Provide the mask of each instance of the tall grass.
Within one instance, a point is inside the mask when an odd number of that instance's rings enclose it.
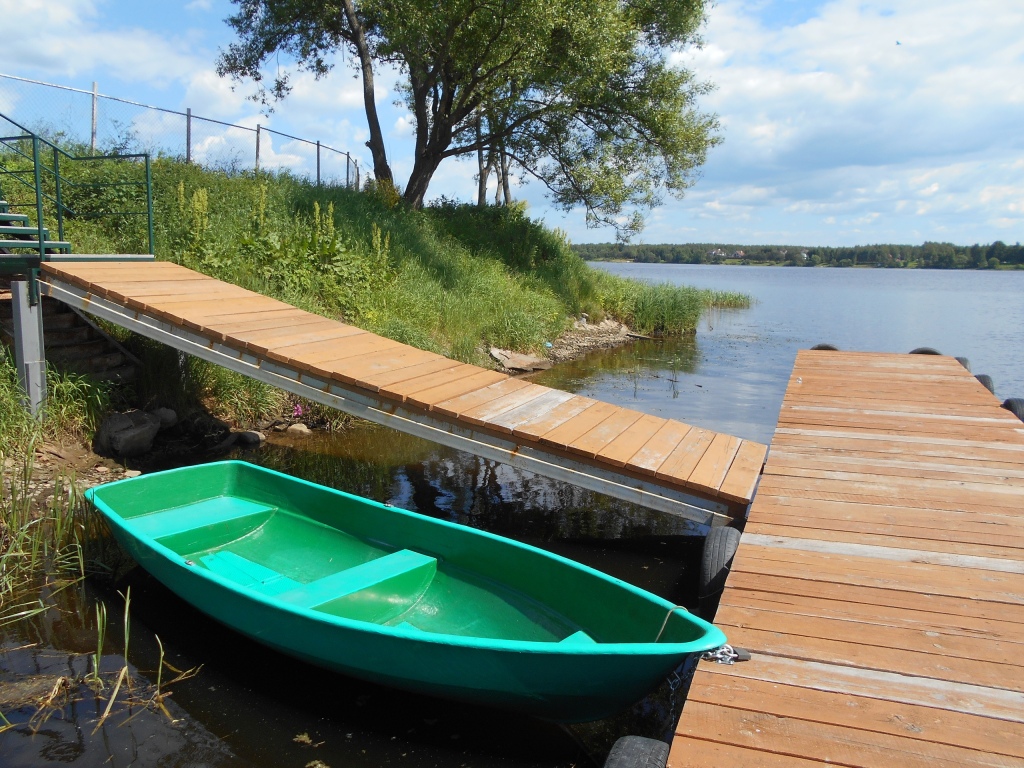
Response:
[[[45,415],[40,419],[31,417],[22,404],[22,395],[13,364],[6,349],[0,346],[0,459],[2,478],[0,485],[0,624],[20,619],[44,609],[38,600],[25,603],[12,602],[25,586],[44,574],[74,579],[84,574],[83,540],[86,530],[83,504],[72,477],[57,474],[51,488],[34,488],[32,484],[36,448],[42,441],[84,437],[92,431],[106,407],[108,394],[105,388],[82,377],[48,371],[48,400]]]

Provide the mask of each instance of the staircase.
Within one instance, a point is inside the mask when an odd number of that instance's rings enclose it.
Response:
[[[93,323],[61,302],[41,296],[41,307],[43,318],[45,355],[48,363],[58,370],[88,375],[95,380],[116,383],[124,383],[134,380],[138,361],[115,340],[110,337]],[[12,346],[14,342],[13,311],[9,282],[0,279],[0,336],[5,344]]]
[[[0,200],[0,253],[8,254],[27,249],[33,250],[38,255],[40,242],[40,231],[38,227],[30,226],[28,215],[11,212],[9,203],[5,200]],[[68,241],[50,240],[50,232],[45,226],[42,230],[43,248],[45,253],[71,253],[71,245]]]

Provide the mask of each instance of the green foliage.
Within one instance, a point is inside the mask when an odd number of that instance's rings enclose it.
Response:
[[[1024,265],[1024,247],[1019,243],[1013,246],[997,241],[989,245],[960,246],[949,243],[926,242],[920,246],[887,244],[847,247],[819,247],[784,245],[768,245],[746,246],[715,243],[663,244],[640,244],[604,243],[575,245],[572,250],[586,260],[622,260],[649,263],[697,264],[702,263],[730,263],[799,266],[835,266],[839,267],[870,266],[891,268],[908,267],[951,269],[976,268],[998,268],[1001,263]]]
[[[289,89],[289,63],[318,77],[328,72],[339,49],[358,61],[365,94],[373,92],[374,68],[383,64],[398,68],[404,78],[399,87],[416,121],[415,162],[403,196],[414,208],[422,206],[431,179],[442,160],[484,152],[547,184],[555,204],[567,208],[584,205],[591,223],[612,226],[629,234],[642,226],[642,216],[624,209],[653,207],[662,193],[682,194],[716,138],[717,119],[698,111],[695,100],[709,89],[678,64],[673,54],[698,41],[696,31],[704,19],[704,0],[544,0],[486,3],[464,0],[445,2],[361,0],[326,6],[311,0],[234,0],[239,12],[227,19],[239,37],[219,58],[218,73],[256,82],[259,100],[282,99]],[[390,194],[392,178],[374,101],[368,98],[366,112],[376,177]]]

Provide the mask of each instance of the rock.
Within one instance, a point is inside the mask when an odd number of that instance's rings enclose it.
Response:
[[[131,478],[141,476],[142,472],[138,470],[125,470],[124,475],[125,478]]]
[[[222,441],[212,448],[210,449],[210,453],[219,453],[227,450],[233,446],[238,441],[240,433],[234,432],[230,432]]]
[[[238,444],[243,447],[254,447],[259,445],[266,440],[265,434],[259,431],[246,431],[238,433]]]
[[[286,430],[287,434],[298,436],[307,436],[311,434],[311,430],[304,424],[300,423],[290,425]]]
[[[551,361],[534,356],[517,353],[507,350],[492,347],[489,351],[492,358],[498,362],[505,368],[509,370],[526,371],[546,370],[551,367]]]
[[[152,446],[154,438],[162,426],[159,418],[151,414],[136,410],[125,413],[114,413],[106,418],[97,431],[94,443],[96,452],[108,455],[112,453],[125,457],[136,456],[146,453]]]
[[[171,428],[178,423],[178,415],[172,408],[160,407],[149,412],[160,420],[160,430]]]
[[[111,471],[108,467],[102,465],[95,467],[94,471],[99,474],[107,474]]]

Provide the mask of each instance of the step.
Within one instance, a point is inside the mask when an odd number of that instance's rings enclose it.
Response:
[[[21,237],[37,239],[39,234],[38,229],[30,226],[0,225],[0,235],[12,237]],[[49,231],[45,227],[43,231],[44,238],[49,238]],[[1,221],[3,216],[0,216]]]
[[[104,382],[108,382],[114,384],[124,384],[135,380],[137,373],[135,365],[131,363],[127,363],[116,368],[113,368],[99,372],[89,373],[88,376],[95,381]]]
[[[44,343],[47,351],[54,350],[64,347],[77,346],[89,342],[98,338],[93,329],[85,323],[63,327],[54,327],[44,321]],[[57,315],[54,319],[63,319],[63,315]]]
[[[6,248],[11,250],[26,249],[30,248],[38,251],[38,241],[11,239],[0,239],[0,248]],[[71,247],[70,243],[66,241],[56,241],[46,240],[42,243],[45,251],[70,251]]]
[[[51,318],[63,317],[76,318],[79,317],[73,312],[63,303],[48,297],[42,297],[42,309],[44,320],[44,329],[50,321],[51,323]],[[13,315],[13,304],[10,298],[0,300],[0,321],[5,320],[10,320]],[[63,321],[65,325],[74,323],[72,321]]]
[[[26,226],[29,221],[28,215],[9,212],[2,212],[0,215],[0,222],[23,222]]]
[[[76,363],[97,356],[106,355],[109,350],[107,339],[97,338],[91,340],[72,345],[54,347],[46,349],[46,356],[48,360],[56,364],[63,363]]]

